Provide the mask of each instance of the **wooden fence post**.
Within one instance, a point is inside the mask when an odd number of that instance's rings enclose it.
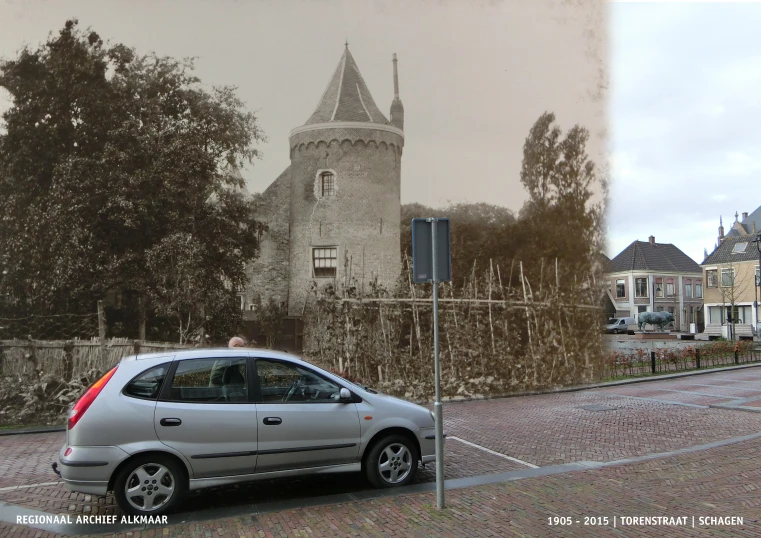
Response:
[[[139,355],[140,353],[141,348],[141,344],[139,340],[135,340],[133,343],[133,350],[135,355]]]
[[[105,361],[106,357],[105,340],[106,333],[104,309],[102,300],[98,300],[97,304],[98,314],[99,338],[101,361],[104,368],[106,367]]]
[[[63,349],[64,353],[63,364],[63,378],[66,383],[70,382],[72,378],[73,374],[73,356],[74,344],[71,340],[64,343]]]

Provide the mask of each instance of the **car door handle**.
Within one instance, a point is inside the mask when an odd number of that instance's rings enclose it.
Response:
[[[178,418],[162,418],[160,421],[160,425],[169,427],[170,426],[177,426],[181,425],[182,421]]]
[[[282,423],[282,419],[278,417],[265,417],[263,420],[263,424],[268,425],[279,425]]]

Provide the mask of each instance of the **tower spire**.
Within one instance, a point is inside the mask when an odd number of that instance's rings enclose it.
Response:
[[[392,61],[393,63],[393,70],[394,92],[394,98],[399,100],[399,88],[398,77],[397,56],[394,52]]]
[[[400,129],[403,129],[404,121],[404,109],[399,94],[398,70],[397,63],[397,56],[395,52],[392,58],[393,68],[394,98],[391,105],[390,114],[390,123]]]

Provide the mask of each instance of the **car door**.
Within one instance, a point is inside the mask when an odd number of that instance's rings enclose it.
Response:
[[[214,357],[180,360],[173,363],[168,382],[162,390],[161,397],[155,409],[154,422],[157,435],[160,441],[182,453],[190,463],[195,478],[203,478],[255,473],[257,445],[256,405],[249,396],[251,392],[250,359],[240,356]]]
[[[340,402],[338,394],[341,387],[336,383],[310,369],[296,363],[280,359],[257,358],[255,362],[257,386],[258,455],[256,473],[352,463],[357,461],[360,441],[360,421],[356,404]]]

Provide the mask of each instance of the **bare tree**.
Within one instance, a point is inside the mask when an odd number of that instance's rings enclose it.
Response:
[[[730,335],[730,340],[734,340],[735,336],[736,314],[735,316],[736,303],[739,297],[746,292],[747,282],[738,282],[736,276],[736,266],[731,262],[718,267],[719,290],[722,300],[722,316],[726,313],[727,305],[730,307],[730,315],[727,320],[730,325],[731,332]]]

